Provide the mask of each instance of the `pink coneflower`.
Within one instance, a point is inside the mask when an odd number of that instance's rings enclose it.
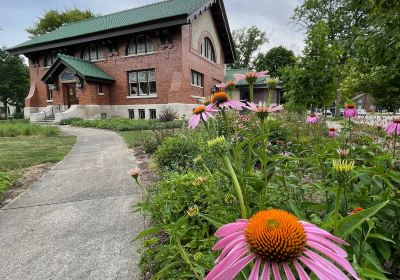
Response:
[[[311,114],[307,117],[306,122],[309,124],[315,124],[319,122],[319,117],[315,114]]]
[[[235,81],[227,81],[227,82],[219,84],[216,85],[217,88],[221,89],[225,89],[230,90],[234,89],[236,85]]]
[[[222,226],[215,235],[221,239],[215,245],[213,249],[222,251],[213,270],[206,276],[205,280],[232,280],[246,267],[253,262],[249,280],[270,279],[271,269],[274,280],[282,279],[280,271],[284,272],[287,280],[309,280],[312,272],[321,279],[349,279],[343,271],[345,271],[353,277],[359,279],[355,271],[346,259],[347,254],[338,244],[347,245],[349,244],[312,224],[302,221],[298,221],[296,217],[285,211],[272,209],[258,212],[249,220],[238,220],[234,223]]]
[[[338,136],[336,128],[329,128],[328,133],[328,137],[333,138],[337,137]]]
[[[189,121],[189,128],[195,129],[199,124],[201,120],[207,121],[210,117],[213,117],[213,113],[217,111],[217,110],[212,109],[213,107],[213,105],[211,104],[207,106],[203,105],[201,105],[193,110],[193,115]]]
[[[239,101],[235,100],[231,100],[228,94],[224,92],[217,92],[212,95],[211,100],[212,104],[221,109],[228,108],[230,108],[238,110],[242,110],[242,108],[246,106],[245,104]]]
[[[278,106],[275,104],[274,104],[270,106],[258,106],[255,104],[251,102],[250,102],[247,104],[249,105],[244,107],[256,113],[259,118],[262,119],[268,116],[269,113],[278,112],[282,111],[283,110],[283,106]]]
[[[386,126],[385,131],[388,135],[394,135],[392,134],[400,135],[400,118],[396,118],[394,119],[393,119],[391,123],[390,123]]]
[[[250,72],[246,74],[234,74],[233,76],[235,79],[236,83],[242,80],[246,80],[249,84],[251,83],[255,83],[258,78],[266,77],[268,73],[268,71],[263,71],[259,72]]]
[[[358,114],[357,110],[354,105],[350,104],[346,104],[345,107],[344,114],[344,118],[348,119],[353,118],[358,116]]]

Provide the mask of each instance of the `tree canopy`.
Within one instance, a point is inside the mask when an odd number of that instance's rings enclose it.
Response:
[[[284,74],[285,88],[287,92],[287,98],[291,107],[301,108],[305,109],[308,108],[312,109],[330,106],[335,99],[336,85],[336,80],[338,69],[337,63],[339,52],[337,48],[329,44],[329,30],[327,25],[322,20],[313,26],[307,33],[306,46],[303,52],[303,55],[295,66],[286,70]]]
[[[35,37],[52,31],[59,28],[64,25],[75,22],[91,18],[95,16],[93,12],[89,10],[82,11],[76,8],[72,9],[66,9],[61,11],[55,10],[49,10],[44,12],[44,13],[32,27],[25,29],[32,36],[30,37]]]
[[[296,58],[292,50],[289,50],[282,46],[278,46],[280,47],[275,47],[271,49],[265,53],[259,53],[255,61],[255,67],[257,71],[267,70],[269,71],[269,75],[273,77],[277,77],[281,75],[281,70],[288,66],[292,66],[296,63]]]
[[[230,66],[236,68],[243,68],[248,69],[253,67],[256,52],[265,44],[269,41],[268,40],[265,32],[255,26],[248,27],[235,30],[232,33],[235,46],[236,58],[236,62]]]
[[[28,93],[29,89],[29,70],[20,57],[14,56],[7,52],[4,48],[0,48],[0,99],[3,103],[5,105],[9,104],[15,106],[18,112],[23,108],[24,104],[24,100]]]

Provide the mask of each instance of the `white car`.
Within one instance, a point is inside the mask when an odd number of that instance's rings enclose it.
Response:
[[[367,114],[366,110],[364,109],[358,109],[357,111],[359,116],[366,116]]]

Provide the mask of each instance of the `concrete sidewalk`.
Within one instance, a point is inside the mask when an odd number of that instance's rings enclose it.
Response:
[[[132,205],[141,198],[140,190],[126,172],[137,164],[120,136],[110,131],[70,127],[62,127],[65,132],[78,136],[77,144],[66,158],[16,199],[0,211],[0,279],[14,280],[47,279],[114,279],[123,280],[140,279],[137,265],[139,258],[136,246],[131,243],[132,238],[143,229],[143,218],[138,214],[132,213]]]

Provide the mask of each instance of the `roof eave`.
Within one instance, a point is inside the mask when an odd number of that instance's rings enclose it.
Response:
[[[14,55],[26,54],[39,51],[44,50],[68,46],[83,43],[115,37],[134,33],[147,31],[156,29],[169,27],[186,24],[187,22],[187,15],[176,16],[162,19],[155,21],[143,23],[137,25],[133,25],[99,32],[72,37],[69,38],[51,41],[28,46],[16,47],[10,48],[6,50]]]

